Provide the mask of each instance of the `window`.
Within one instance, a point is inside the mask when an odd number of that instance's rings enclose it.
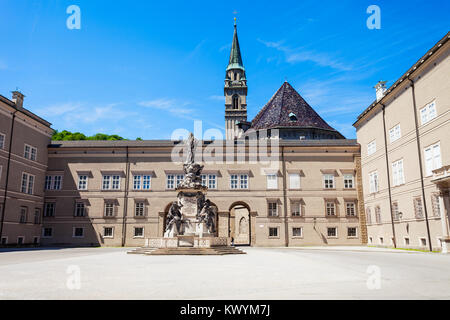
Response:
[[[48,175],[50,176],[46,176],[45,181],[45,190],[61,190],[62,184],[62,176],[54,176]]]
[[[42,236],[45,238],[52,238],[53,236],[53,228],[48,227],[44,227],[46,228],[43,228]]]
[[[268,202],[268,216],[270,217],[274,217],[278,216],[277,207],[277,202]]]
[[[357,228],[355,227],[350,227],[346,230],[348,230],[348,236],[349,238],[353,238],[357,237]]]
[[[435,118],[437,117],[436,105],[435,100],[420,110],[420,112],[422,124],[423,125],[429,122]]]
[[[437,143],[433,145],[426,148],[425,149],[424,154],[425,152],[426,175],[428,176],[432,176],[433,174],[433,170],[435,170],[441,168],[442,164],[441,160],[440,143]]]
[[[352,217],[356,216],[356,206],[354,202],[347,202],[346,205],[346,215],[348,216],[352,216]]]
[[[17,244],[19,245],[23,245],[25,241],[25,238],[22,236],[21,236],[17,238]]]
[[[81,202],[76,202],[75,207],[75,217],[83,217],[87,214],[86,213],[85,203]]]
[[[114,228],[112,227],[104,227],[103,232],[103,237],[106,238],[113,238],[114,236]]]
[[[144,236],[144,228],[142,227],[135,227],[134,230],[134,237],[137,238],[143,238]]]
[[[335,216],[336,214],[336,206],[335,202],[327,202],[326,205],[326,212],[327,216]]]
[[[278,178],[276,174],[271,174],[267,175],[267,189],[278,189]]]
[[[37,208],[35,208],[34,217],[34,224],[40,224],[41,216],[41,209]]]
[[[297,190],[301,188],[300,179],[300,174],[298,173],[292,173],[290,174],[289,175],[289,185],[290,189]]]
[[[404,174],[403,163],[403,159],[392,163],[393,179],[393,186],[397,186],[401,185],[405,183]]]
[[[344,174],[344,188],[347,189],[353,189],[354,187],[354,175],[350,174],[346,174],[345,176]]]
[[[366,208],[366,214],[367,224],[370,224],[368,225],[372,224],[372,222],[371,209],[370,208]]]
[[[421,246],[426,247],[427,246],[427,242],[426,238],[420,238],[420,240]]]
[[[55,215],[55,203],[45,203],[44,206],[44,217],[54,217]]]
[[[389,130],[390,141],[391,143],[394,142],[400,138],[401,138],[401,131],[400,124],[396,125],[396,126]]]
[[[300,227],[297,227],[293,228],[293,237],[302,237],[302,228]]]
[[[136,190],[150,190],[151,188],[151,175],[136,175],[134,176],[133,185],[133,189]]]
[[[81,175],[79,176],[78,185],[78,189],[81,190],[87,190],[88,188],[88,176],[86,175]]]
[[[432,193],[432,206],[433,214],[435,217],[439,217],[441,216],[440,209],[439,195],[438,193],[434,193],[433,195]]]
[[[377,148],[376,144],[376,140],[375,140],[371,142],[367,145],[367,150],[368,156],[369,156],[375,153]]]
[[[269,230],[269,237],[278,237],[278,228],[270,227]]]
[[[398,202],[392,202],[392,209],[393,217],[394,221],[399,221],[400,219],[399,211]]]
[[[104,211],[104,216],[107,217],[114,217],[114,203],[110,202],[106,202],[105,204]]]
[[[324,188],[327,189],[334,189],[334,175],[332,174],[325,174],[324,177]]]
[[[84,228],[74,228],[73,231],[73,237],[76,238],[83,238],[84,236]]]
[[[381,210],[380,206],[376,206],[375,208],[375,212],[376,222],[377,224],[381,224],[382,223],[381,214]]]
[[[243,174],[239,175],[231,175],[230,178],[230,183],[231,189],[248,189],[248,175],[246,174]]]
[[[291,208],[292,216],[297,217],[301,216],[302,215],[301,204],[300,202],[292,202],[291,204]]]
[[[238,95],[234,95],[232,99],[232,108],[236,110],[237,109],[239,108],[239,97]]]
[[[37,150],[36,148],[29,145],[25,145],[24,152],[24,158],[34,161],[36,161],[37,157]]]
[[[410,244],[410,239],[408,238],[404,238],[405,242],[405,246],[409,246]]]
[[[4,134],[0,134],[0,149],[4,149],[5,145],[5,136]]]
[[[423,209],[422,198],[420,197],[418,197],[413,200],[414,202],[414,210],[416,219],[423,219],[424,217]]]
[[[167,174],[167,189],[171,190],[174,189],[175,189],[175,176],[173,174],[169,174],[168,176]]]
[[[6,245],[8,244],[8,237],[2,237],[1,240],[1,245],[5,246]]]
[[[177,187],[182,183],[184,179],[184,175],[182,174],[177,174],[176,177],[176,187]]]
[[[19,221],[22,225],[23,224],[27,223],[27,218],[28,208],[26,207],[21,207],[20,210],[20,216]]]
[[[332,238],[336,238],[337,236],[337,228],[335,227],[329,227],[331,228],[327,228],[327,233],[328,237]]]
[[[135,205],[135,216],[138,217],[144,217],[145,215],[145,203],[143,202],[136,202]]]
[[[213,174],[207,175],[206,174],[201,176],[202,180],[202,185],[206,187],[208,187],[208,189],[217,189],[217,175]]]
[[[380,245],[383,245],[384,243],[384,238],[382,237],[380,237],[379,240]]]
[[[103,178],[102,186],[102,190],[119,190],[120,188],[120,176],[118,175],[104,175]]]
[[[24,193],[32,195],[33,193],[35,177],[32,175],[25,173],[23,173],[22,177],[21,192]]]
[[[370,192],[371,193],[375,193],[379,191],[379,185],[378,176],[378,172],[376,171],[369,174]]]

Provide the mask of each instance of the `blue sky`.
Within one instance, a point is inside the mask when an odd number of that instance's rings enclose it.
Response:
[[[388,80],[390,85],[450,30],[450,1],[374,1],[180,1],[108,1],[104,0],[38,1],[0,0],[0,94],[10,98],[10,92],[18,87],[26,96],[26,107],[53,123],[54,128],[93,134],[99,132],[120,135],[127,138],[169,139],[174,129],[183,128],[192,131],[195,119],[203,121],[203,129],[224,128],[224,112],[223,83],[232,40],[234,11],[237,11],[239,38],[249,86],[248,107],[250,121],[287,79],[323,118],[348,138],[355,138],[355,132],[351,125],[359,114],[376,98],[373,87],[379,80]],[[369,30],[365,24],[369,16],[365,11],[372,3],[381,7],[381,30]],[[81,30],[68,30],[66,8],[74,4],[81,8]]]

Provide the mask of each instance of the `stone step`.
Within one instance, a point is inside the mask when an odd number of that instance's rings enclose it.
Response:
[[[222,247],[204,248],[182,247],[177,248],[162,248],[158,249],[150,248],[141,248],[135,249],[127,253],[132,254],[157,255],[220,255],[243,254],[247,254],[241,250],[234,247]]]

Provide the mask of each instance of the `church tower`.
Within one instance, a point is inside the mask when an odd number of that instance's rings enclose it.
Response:
[[[238,40],[236,20],[235,18],[234,33],[231,51],[229,63],[226,72],[224,92],[225,96],[225,115],[226,137],[227,140],[234,140],[242,135],[242,130],[238,128],[238,123],[247,121],[247,82],[245,70],[243,64]]]

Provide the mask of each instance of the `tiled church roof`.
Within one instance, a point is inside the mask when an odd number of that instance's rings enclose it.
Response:
[[[288,82],[285,82],[261,111],[257,115],[252,122],[251,128],[256,130],[263,129],[267,129],[279,127],[292,127],[315,128],[336,131],[336,130],[327,124],[299,94]]]

